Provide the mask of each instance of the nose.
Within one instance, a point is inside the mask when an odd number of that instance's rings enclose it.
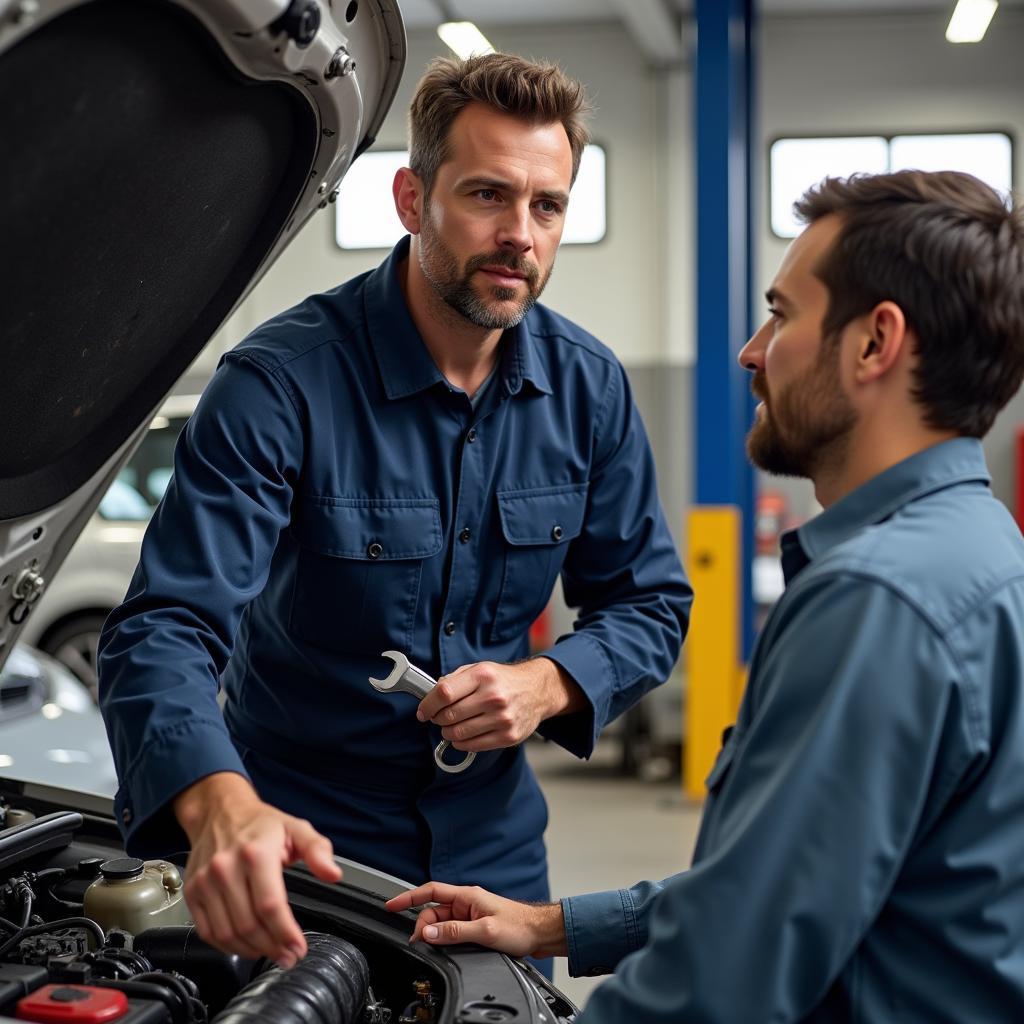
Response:
[[[530,216],[530,208],[528,203],[517,203],[509,202],[498,224],[496,242],[501,249],[512,251],[518,254],[524,254],[532,249],[532,240]]]
[[[770,322],[766,321],[747,342],[738,354],[738,362],[745,369],[753,373],[764,370],[764,357],[767,344],[768,332]]]

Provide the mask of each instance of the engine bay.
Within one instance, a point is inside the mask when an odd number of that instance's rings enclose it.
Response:
[[[182,896],[183,858],[145,861],[125,856],[113,821],[76,810],[24,809],[0,805],[0,1020],[99,1022],[116,1020],[130,1024],[237,1024],[248,1021],[313,1022],[325,1024],[486,1024],[512,1020],[571,1021],[574,1009],[531,970],[500,955],[468,946],[450,953],[408,943],[413,919],[384,912],[382,895],[351,886],[327,886],[307,873],[290,869],[286,872],[291,906],[306,935],[310,953],[287,972],[268,960],[254,961],[220,951],[199,939]]]

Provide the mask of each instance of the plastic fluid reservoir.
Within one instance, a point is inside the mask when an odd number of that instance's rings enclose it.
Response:
[[[183,895],[183,883],[178,868],[166,861],[146,861],[136,858],[121,858],[105,861],[100,868],[100,875],[90,885],[84,894],[83,909],[85,916],[94,920],[106,931],[112,928],[120,928],[135,936],[151,927],[192,923]]]

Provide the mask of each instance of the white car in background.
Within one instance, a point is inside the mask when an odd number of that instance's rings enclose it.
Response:
[[[96,655],[99,635],[108,613],[122,601],[139,560],[143,536],[150,518],[164,492],[172,472],[174,444],[198,400],[198,394],[182,394],[169,397],[152,420],[137,449],[119,473],[80,535],[57,574],[48,584],[26,620],[20,639],[63,663],[96,697],[97,687]]]

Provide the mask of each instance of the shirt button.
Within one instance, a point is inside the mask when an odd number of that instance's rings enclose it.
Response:
[[[127,807],[123,809],[121,816],[122,821],[125,826],[129,826],[133,819],[132,811]]]
[[[557,542],[561,540],[563,536],[563,529],[560,525],[556,525],[552,528],[551,535],[552,539]]]
[[[461,530],[459,534],[459,541],[464,544],[470,540],[471,536],[470,528],[466,527]]]
[[[450,621],[444,626],[444,633],[448,636],[452,636],[456,630],[456,626],[454,622]]]
[[[471,443],[475,442],[477,438],[477,433],[476,428],[471,428],[467,435],[467,442]]]
[[[383,552],[383,548],[381,544],[375,541],[370,543],[367,548],[367,556],[371,559],[378,559]]]

